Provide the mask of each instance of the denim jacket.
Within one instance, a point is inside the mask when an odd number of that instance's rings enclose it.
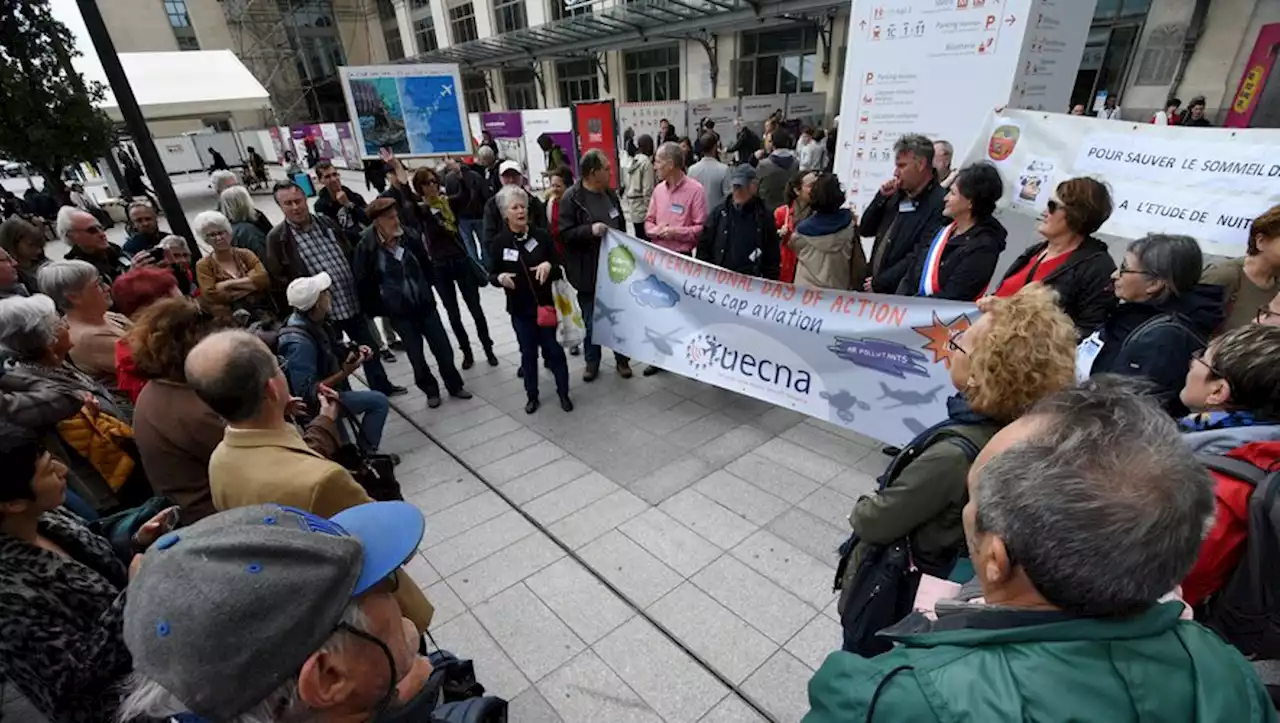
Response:
[[[318,410],[319,402],[316,389],[320,382],[338,372],[342,368],[335,349],[334,334],[327,323],[316,323],[295,311],[280,330],[277,343],[278,354],[284,359],[284,371],[291,393],[304,399],[314,415]]]

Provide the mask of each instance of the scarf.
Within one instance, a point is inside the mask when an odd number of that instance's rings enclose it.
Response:
[[[1194,432],[1241,427],[1249,427],[1266,423],[1256,418],[1252,413],[1245,411],[1227,411],[1219,410],[1194,413],[1185,416],[1177,422],[1182,432]]]
[[[429,206],[440,211],[440,220],[443,226],[451,233],[457,233],[457,221],[446,197],[439,195],[426,200]]]
[[[953,222],[938,231],[931,244],[927,253],[923,273],[920,280],[917,295],[923,297],[930,297],[940,292],[942,285],[940,281],[940,269],[943,255],[957,225]]]

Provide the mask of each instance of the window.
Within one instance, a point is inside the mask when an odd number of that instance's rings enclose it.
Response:
[[[412,11],[418,11],[430,8],[430,0],[411,0],[410,6]]]
[[[490,108],[489,98],[485,76],[482,72],[462,72],[462,80],[465,102],[469,112],[488,112]]]
[[[537,109],[536,93],[536,80],[533,70],[529,68],[509,68],[503,70],[502,74],[507,110]]]
[[[377,5],[378,16],[383,22],[396,20],[395,10],[391,0],[378,0]]]
[[[817,28],[797,25],[778,30],[764,31],[747,31],[742,33],[737,72],[737,91],[739,95],[768,95],[784,93],[813,92],[816,73],[817,45]]]
[[[164,7],[172,28],[186,28],[191,27],[191,24],[185,0],[164,0]]]
[[[551,16],[552,20],[561,20],[566,18],[588,14],[592,13],[592,8],[590,2],[582,2],[572,7],[566,8],[566,3],[575,1],[573,0],[549,0],[551,7]]]
[[[525,0],[493,0],[493,8],[496,32],[500,34],[522,29],[528,27],[525,4]]]
[[[414,20],[413,27],[418,53],[424,53],[436,50],[438,46],[436,38],[433,19],[429,16],[415,21]]]
[[[1159,86],[1168,85],[1172,80],[1182,55],[1185,27],[1177,24],[1169,24],[1157,27],[1152,31],[1142,52],[1135,85],[1150,85]]]
[[[680,60],[679,47],[675,44],[656,48],[624,52],[624,64],[628,102],[636,102],[680,100]]]
[[[453,44],[459,44],[475,40],[479,37],[475,19],[474,9],[471,2],[468,0],[449,8],[450,25]]]
[[[388,59],[392,61],[403,59],[405,55],[402,39],[398,26],[392,26],[388,27],[384,27],[384,37],[388,53]]]
[[[560,104],[573,102],[599,99],[599,87],[595,63],[592,58],[574,60],[561,60],[556,62],[556,72],[559,84]]]

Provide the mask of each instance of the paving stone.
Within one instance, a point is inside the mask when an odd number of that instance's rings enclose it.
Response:
[[[616,530],[604,535],[581,549],[579,553],[583,560],[640,607],[646,607],[657,600],[682,582],[681,576]]]
[[[694,723],[728,692],[727,688],[680,649],[647,621],[637,616],[592,646],[596,653],[668,723]]]
[[[844,465],[852,465],[869,453],[870,449],[843,437],[807,424],[801,424],[781,433],[781,437],[836,461]]]
[[[523,723],[564,723],[561,718],[535,687],[531,687],[509,702],[508,709],[508,720]]]
[[[819,561],[767,531],[761,530],[730,551],[733,556],[780,585],[813,606],[815,613],[828,604],[833,595],[831,587],[835,566],[835,558],[828,564]]]
[[[752,426],[744,424],[710,441],[694,450],[695,454],[708,460],[716,467],[722,466],[765,444],[772,437],[769,433]]]
[[[765,525],[790,507],[788,503],[746,482],[723,470],[719,470],[695,484],[692,489],[713,500],[757,525]]]
[[[524,428],[461,452],[461,458],[474,468],[482,467],[491,463],[513,457],[521,458],[524,451],[542,441],[542,437],[532,430]]]
[[[885,471],[891,459],[886,456],[876,453],[883,461],[878,472],[870,474],[857,465],[848,467],[827,483],[827,487],[837,491],[855,500],[862,496],[874,493],[878,488],[877,476]],[[858,465],[866,464],[876,455],[870,455]]]
[[[424,589],[438,582],[441,578],[438,572],[432,567],[423,554],[418,553],[413,555],[410,561],[402,568],[419,588]]]
[[[552,442],[540,438],[540,441],[516,454],[488,464],[478,469],[479,475],[492,484],[499,486],[525,475],[543,466],[563,457],[568,453]]]
[[[693,450],[738,426],[738,421],[722,413],[713,411],[709,414],[697,420],[674,429],[663,430],[663,439],[684,449]]]
[[[444,459],[434,460],[429,464],[425,464],[416,469],[406,472],[396,469],[397,478],[401,485],[402,492],[407,499],[418,496],[445,482],[455,482],[472,476],[469,472],[452,457]]]
[[[424,549],[432,547],[491,519],[511,510],[510,506],[492,491],[486,491],[432,515],[431,521],[427,525],[421,545]]]
[[[534,534],[447,578],[450,585],[464,602],[472,606],[490,598],[564,556],[563,550],[542,534]]]
[[[695,533],[659,509],[651,508],[618,527],[622,533],[686,578],[693,575],[721,554],[722,550]]]
[[[830,653],[840,651],[843,641],[843,634],[841,624],[820,613],[783,647],[812,670],[816,671]]]
[[[879,450],[885,443],[852,430],[824,420],[810,418],[804,423],[827,432],[844,438],[870,450],[872,449]]]
[[[699,404],[691,399],[685,399],[678,404],[657,414],[639,418],[635,422],[639,427],[658,435],[662,435],[696,421],[710,414],[713,411]]]
[[[450,435],[440,437],[441,444],[455,453],[459,453],[524,428],[523,425],[511,417],[503,415]]]
[[[649,507],[644,501],[624,489],[594,502],[551,525],[549,531],[572,549],[577,549],[639,514]]]
[[[485,686],[487,693],[510,700],[528,688],[530,684],[527,678],[502,650],[471,613],[464,613],[453,620],[438,627],[433,626],[432,634],[441,647],[455,651],[474,661],[478,682]]]
[[[476,606],[473,612],[489,633],[528,678],[532,680],[539,679],[564,663],[586,648],[586,644],[581,640],[541,601],[523,584],[516,584],[488,601]]]
[[[856,498],[851,498],[828,485],[817,490],[796,505],[800,508],[821,519],[828,524],[844,531],[850,530],[850,524],[848,519],[856,503]]]
[[[567,557],[554,563],[526,579],[525,584],[582,639],[588,644],[592,644],[634,615],[634,610],[600,582],[577,561]]]
[[[583,476],[591,472],[591,468],[575,457],[562,457],[554,462],[523,474],[500,486],[501,491],[515,504],[521,505]]]
[[[435,609],[431,624],[431,630],[435,630],[440,626],[467,612],[467,608],[445,581],[441,580],[424,589],[424,593]]]
[[[679,458],[652,472],[626,484],[627,488],[650,504],[658,505],[668,498],[686,488],[712,471],[714,464],[700,456],[690,454]]]
[[[749,423],[773,434],[780,434],[798,425],[806,419],[806,415],[781,407],[774,407],[747,421]]]
[[[648,608],[648,612],[658,621],[723,675],[735,683],[741,683],[778,649],[778,645],[692,584],[686,582]]]
[[[426,550],[425,555],[434,568],[443,576],[447,577],[535,532],[535,528],[518,511],[512,510],[473,528],[450,540]]]
[[[485,485],[468,473],[466,476],[437,484],[426,491],[415,495],[406,500],[418,507],[427,519],[427,524],[430,525],[432,516],[465,500],[480,494],[488,489]]]
[[[742,689],[772,713],[779,723],[798,723],[809,710],[808,683],[814,672],[786,651],[779,651],[742,685]]]
[[[736,695],[728,695],[698,722],[700,723],[766,723],[766,719],[761,716]]]
[[[537,688],[565,723],[663,723],[662,719],[593,651],[587,650],[537,683]]]
[[[545,525],[549,525],[596,501],[620,490],[620,486],[598,473],[591,473],[547,493],[527,503],[522,504],[522,508],[530,515]]]
[[[698,587],[779,645],[786,643],[812,618],[813,612],[802,600],[733,557],[725,555],[710,564],[691,579]]]
[[[824,483],[834,477],[843,469],[844,465],[811,450],[781,438],[773,438],[759,447],[756,453],[777,463],[788,467],[820,483]]]
[[[775,462],[755,454],[751,453],[737,459],[726,465],[725,470],[767,492],[795,505],[820,487],[818,483]]]
[[[687,489],[671,497],[659,506],[661,510],[709,541],[724,549],[729,549],[744,540],[757,529],[756,525],[694,490]]]
[[[849,533],[836,527],[801,509],[792,508],[774,520],[766,527],[769,531],[820,561],[835,561],[839,559],[838,548],[848,538]]]

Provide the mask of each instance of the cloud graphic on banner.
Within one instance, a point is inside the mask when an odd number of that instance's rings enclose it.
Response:
[[[870,405],[862,401],[846,390],[842,389],[833,394],[824,391],[820,395],[822,399],[827,400],[839,419],[847,423],[855,421],[854,407],[867,412],[871,409]]]
[[[632,283],[630,287],[630,292],[634,299],[641,305],[659,309],[675,307],[679,300],[679,293],[673,288],[664,282],[654,273],[646,278]]]
[[[958,316],[950,322],[943,322],[935,311],[932,315],[932,322],[929,326],[917,327],[912,327],[914,331],[929,340],[922,348],[933,353],[934,357],[933,363],[943,363],[950,370],[952,359],[955,353],[949,347],[949,341],[955,334],[967,330],[972,323],[964,313]]]
[[[898,403],[881,408],[885,410],[905,406],[920,406],[936,402],[938,393],[945,389],[941,385],[924,392],[919,392],[911,390],[898,390],[890,389],[887,384],[881,382],[880,386],[883,393],[877,400],[890,399]]]
[[[827,349],[842,359],[861,367],[902,379],[908,374],[921,377],[929,377],[929,371],[924,365],[928,358],[922,353],[897,342],[872,338],[849,338],[837,336],[834,344],[830,345]]]

